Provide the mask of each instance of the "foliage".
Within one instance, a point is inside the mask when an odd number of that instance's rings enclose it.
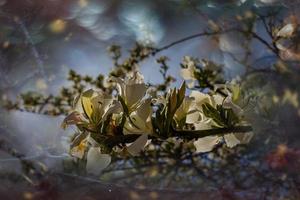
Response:
[[[286,45],[286,41],[298,41],[298,23],[277,20],[278,13],[270,12],[261,14],[259,8],[242,13],[237,13],[234,27],[223,27],[213,20],[205,31],[159,48],[138,43],[131,49],[128,57],[122,59],[122,48],[113,44],[108,50],[114,65],[108,76],[101,74],[96,78],[82,75],[70,70],[68,79],[73,85],[61,89],[58,95],[42,95],[35,92],[30,92],[20,95],[18,102],[6,101],[6,108],[50,115],[68,115],[62,126],[76,125],[77,129],[70,146],[70,154],[76,158],[65,162],[67,171],[83,173],[89,172],[100,174],[102,180],[119,180],[123,183],[134,183],[135,179],[129,178],[143,174],[160,174],[145,181],[140,178],[138,182],[150,184],[159,180],[165,180],[164,185],[172,185],[170,176],[179,177],[186,172],[191,174],[180,186],[192,187],[190,183],[196,184],[192,176],[201,176],[198,185],[221,186],[225,183],[247,188],[268,187],[263,184],[280,182],[269,191],[279,191],[285,180],[291,189],[297,180],[293,172],[284,177],[285,173],[278,171],[276,167],[286,164],[286,154],[296,156],[293,149],[273,153],[269,157],[266,165],[264,156],[269,151],[266,146],[274,149],[284,141],[288,141],[286,132],[282,124],[288,120],[283,113],[283,107],[293,110],[296,123],[298,119],[295,112],[298,108],[298,90],[297,83],[299,76],[297,49],[294,45]],[[245,52],[242,56],[226,52],[235,61],[245,67],[245,73],[233,80],[225,76],[224,66],[212,61],[185,56],[181,64],[181,74],[185,81],[179,89],[172,88],[172,82],[176,79],[168,74],[168,58],[164,56],[157,58],[163,80],[160,84],[145,84],[138,70],[143,61],[181,42],[198,37],[207,36],[211,38],[234,32],[243,36],[244,41],[242,45]],[[276,59],[276,63],[266,68],[261,68],[251,57],[253,41],[257,42]],[[259,25],[264,29],[268,37],[264,37],[254,28]],[[252,137],[252,128],[255,132],[251,145],[244,146]],[[275,172],[265,166],[269,163],[276,166]],[[123,169],[123,174],[118,176],[112,172]],[[244,172],[235,176],[237,169]],[[264,133],[273,132],[272,137]],[[241,144],[233,149],[227,147],[235,146]],[[254,147],[256,153],[250,152]],[[257,165],[264,166],[258,169]]]

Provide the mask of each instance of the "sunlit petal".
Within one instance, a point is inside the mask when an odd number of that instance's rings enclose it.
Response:
[[[134,84],[132,85],[126,85],[125,91],[125,95],[126,99],[125,100],[129,108],[135,104],[140,100],[143,98],[146,93],[147,88],[145,84]]]
[[[135,156],[139,155],[139,154],[144,148],[148,140],[148,135],[146,134],[144,134],[142,135],[131,144],[127,147],[127,151],[132,155]]]
[[[231,148],[241,143],[239,139],[234,135],[236,134],[232,134],[232,133],[230,134],[226,134],[224,137],[225,142],[227,146]]]
[[[61,126],[63,129],[67,128],[68,125],[73,125],[78,124],[84,122],[84,120],[82,118],[81,114],[76,111],[74,111],[66,117],[62,123]]]
[[[278,31],[277,36],[278,37],[283,37],[288,38],[286,37],[291,37],[295,31],[296,27],[295,24],[288,23],[290,24],[287,24]]]
[[[194,141],[194,145],[196,149],[196,152],[199,153],[209,152],[209,151],[213,150],[214,147],[218,144],[220,140],[219,136],[207,136],[207,137],[196,139],[198,140]]]

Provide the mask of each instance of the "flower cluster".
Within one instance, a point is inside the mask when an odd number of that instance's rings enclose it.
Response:
[[[170,138],[181,138],[193,144],[197,153],[210,152],[218,143],[225,142],[228,147],[232,147],[238,144],[243,144],[249,142],[252,136],[251,127],[247,128],[243,119],[243,110],[233,102],[235,94],[229,92],[226,97],[219,94],[207,94],[194,90],[190,92],[189,96],[185,96],[186,90],[185,82],[181,85],[179,89],[170,89],[166,94],[160,95],[150,92],[140,72],[134,72],[125,79],[114,77],[109,78],[110,85],[116,88],[116,92],[108,93],[103,91],[87,90],[74,99],[73,110],[63,121],[62,125],[63,129],[70,125],[76,125],[78,129],[78,133],[74,136],[71,144],[70,153],[73,157],[80,159],[86,160],[86,168],[89,173],[98,174],[111,163],[111,156],[113,152],[126,154],[136,156],[153,140],[166,140]]]

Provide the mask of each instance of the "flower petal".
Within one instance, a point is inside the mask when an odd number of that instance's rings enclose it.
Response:
[[[192,91],[190,95],[191,98],[192,96],[195,100],[196,106],[199,108],[197,109],[202,109],[201,106],[205,103],[211,103],[211,100],[209,95],[198,91]]]
[[[224,97],[218,94],[214,95],[213,95],[211,99],[214,106],[218,105],[222,105],[224,100]]]
[[[82,159],[84,155],[86,148],[87,147],[86,140],[82,140],[79,145],[76,146],[70,149],[70,155],[74,156],[72,157],[78,157],[76,158]]]
[[[83,93],[81,97],[81,101],[82,107],[84,111],[84,113],[88,116],[86,117],[91,118],[93,110],[93,105],[91,100],[93,96],[94,92],[91,88],[90,90],[88,90],[84,92]]]
[[[233,133],[224,135],[224,139],[227,146],[231,148],[241,143],[239,139],[234,135],[236,134],[231,134]]]
[[[101,154],[101,152],[100,147],[91,147],[88,152],[87,155],[87,163],[86,168],[87,172],[92,174],[99,175],[103,169],[104,169],[110,164],[111,160],[111,156],[108,154]]]
[[[213,120],[209,119],[205,120],[204,120],[200,122],[196,123],[194,123],[195,129],[196,130],[204,130],[211,129],[211,125],[213,124]]]
[[[84,122],[83,121],[81,114],[76,111],[74,111],[68,115],[64,120],[61,125],[62,128],[65,129],[66,129],[68,125],[72,125],[82,123],[80,122]]]
[[[278,31],[277,36],[278,37],[285,37],[283,38],[291,37],[295,31],[296,29],[296,28],[295,24],[294,24],[288,23],[290,24],[287,24],[282,28]]]
[[[136,71],[134,71],[132,76],[127,80],[127,84],[131,85],[132,84],[140,84],[144,83],[144,77],[140,72]]]
[[[196,147],[196,152],[198,153],[202,153],[212,151],[215,146],[220,142],[220,137],[218,136],[208,136],[206,137],[197,139],[194,143],[195,149]]]
[[[152,133],[152,129],[151,116],[152,112],[151,105],[151,99],[145,99],[137,108],[137,110],[136,110],[130,114],[130,120],[126,120],[124,127],[124,134],[141,134],[148,133],[148,134]]]
[[[190,69],[192,68],[184,68],[182,69],[181,69],[180,73],[181,77],[185,80],[195,80],[194,75],[193,73],[195,72]]]
[[[228,134],[224,136],[224,140],[225,140],[227,146],[231,148],[239,144],[245,144],[249,143],[253,136],[254,135],[253,132],[250,132],[246,133],[240,133]]]
[[[195,111],[189,113],[186,117],[186,123],[193,124],[191,123],[196,123],[198,122],[200,118],[200,114],[199,111],[195,110]]]
[[[147,88],[145,84],[143,82],[142,84],[138,84],[126,85],[125,90],[125,100],[128,107],[130,108],[140,100],[143,98],[146,93]]]
[[[193,102],[194,98],[193,98],[186,96],[183,101],[179,107],[176,111],[174,116],[178,123],[180,121],[187,116],[188,113]]]
[[[243,109],[241,108],[237,105],[233,103],[231,98],[228,96],[225,100],[223,104],[223,107],[226,107],[231,108],[236,115],[239,116],[243,114]]]
[[[145,100],[140,104],[142,105],[139,105],[136,111],[138,116],[142,119],[140,120],[146,121],[150,115],[151,113],[152,108],[151,107],[151,100],[150,98]]]
[[[127,151],[132,155],[135,156],[139,155],[139,154],[144,148],[146,144],[148,139],[148,135],[146,134],[144,134],[142,135],[127,147]]]

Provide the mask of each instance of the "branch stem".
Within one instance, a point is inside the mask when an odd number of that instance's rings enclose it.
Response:
[[[205,137],[210,136],[214,136],[218,135],[220,136],[233,133],[246,133],[252,131],[252,127],[250,126],[235,126],[237,127],[227,128],[219,128],[204,130],[180,130],[172,129],[171,132],[171,137],[178,137],[184,139],[196,139]],[[113,147],[121,143],[130,143],[134,142],[137,138],[141,136],[140,134],[131,134],[127,135],[122,135],[114,136],[107,138],[107,142],[104,143],[109,145],[107,146]],[[151,139],[158,139],[161,137],[157,136],[149,135],[148,138]]]

